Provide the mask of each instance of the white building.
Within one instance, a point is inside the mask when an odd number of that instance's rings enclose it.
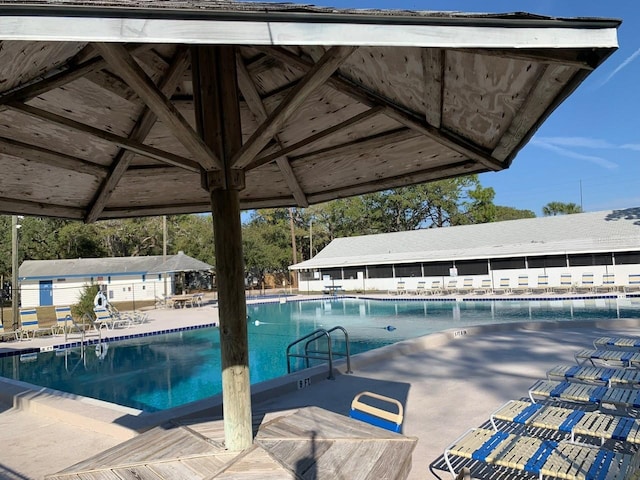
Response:
[[[560,286],[561,276],[570,274],[574,286],[580,286],[582,281],[592,275],[594,285],[602,285],[604,274],[621,287],[629,284],[629,276],[640,275],[640,208],[525,219],[491,223],[342,238],[336,239],[313,258],[289,267],[298,273],[300,291],[323,291],[330,285],[338,285],[346,290],[385,291],[395,289],[398,281],[403,280],[407,289],[414,289],[420,280],[428,286],[438,280],[445,286],[452,279],[458,279],[458,287],[462,286],[463,278],[472,278],[474,288],[480,287],[483,279],[490,279],[492,287],[498,287],[502,279],[508,279],[511,287],[518,286],[519,277],[526,276],[529,286],[536,287],[539,276],[547,276],[549,287]]]
[[[177,255],[153,256],[69,259],[53,260],[30,260],[23,262],[19,269],[21,307],[32,307],[54,305],[69,305],[77,303],[84,287],[93,283],[102,286],[109,301],[114,302],[153,300],[164,297],[166,288],[166,295],[173,295],[175,287],[175,274],[187,270],[212,270],[212,266],[188,256],[181,252]],[[188,264],[188,268],[178,266],[175,259],[183,261],[177,263]]]

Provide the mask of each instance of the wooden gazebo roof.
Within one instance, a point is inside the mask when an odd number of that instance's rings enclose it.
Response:
[[[209,193],[201,187],[201,169],[217,172],[221,162],[196,134],[190,44],[235,44],[243,145],[232,166],[246,173],[245,188],[240,191],[240,208],[303,206],[351,195],[460,175],[506,169],[546,117],[616,48],[616,20],[588,19],[554,19],[525,14],[477,15],[435,12],[340,10],[303,5],[217,1],[60,1],[0,2],[0,212],[61,217],[91,221],[109,218],[211,211]]]

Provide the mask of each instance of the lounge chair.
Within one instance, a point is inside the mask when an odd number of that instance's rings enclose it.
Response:
[[[6,330],[5,331],[4,326],[1,321],[0,324],[0,339],[4,339],[19,340],[21,334],[20,330]]]
[[[70,333],[75,330],[79,333],[82,333],[83,329],[78,325],[75,322],[72,315],[71,308],[68,306],[59,306],[55,308],[56,319],[56,323],[51,328],[52,334],[62,334],[62,335]]]
[[[529,390],[529,396],[533,404],[536,403],[535,398],[552,399],[556,399],[587,404],[603,408],[603,405],[612,405],[618,408],[627,409],[632,409],[640,407],[640,389],[632,388],[610,387],[563,381],[539,380]]]
[[[409,292],[415,295],[424,295],[424,294],[426,287],[426,282],[424,281],[418,281],[415,289]]]
[[[394,294],[399,295],[408,293],[407,292],[406,287],[406,283],[403,281],[398,281],[396,285],[396,289],[394,290],[389,290],[388,293],[390,294]]]
[[[589,362],[594,366],[597,364],[604,364],[616,366],[620,366],[625,368],[632,367],[640,367],[640,353],[632,351],[618,350],[588,349],[584,349],[577,352],[574,356],[578,365],[583,365]]]
[[[490,420],[495,432],[499,430],[495,420],[560,432],[569,433],[572,442],[576,442],[576,435],[586,436],[598,439],[602,442],[610,439],[640,444],[640,420],[630,417],[609,414],[596,411],[586,411],[545,404],[535,403],[519,400],[511,400],[494,412],[491,416]]]
[[[516,294],[520,294],[531,293],[531,288],[530,290],[528,276],[526,275],[521,275],[518,277],[518,281],[517,286],[512,289],[511,293]]]
[[[95,319],[95,323],[98,329],[105,328],[111,330],[121,327],[129,327],[132,323],[130,319],[126,319],[120,318],[117,314],[113,314],[112,312],[105,308],[94,308]]]
[[[442,286],[440,280],[433,280],[430,289],[425,289],[424,294],[426,295],[428,294],[433,295],[442,294],[443,292]]]
[[[577,293],[589,293],[594,291],[594,273],[584,273],[582,276],[581,284],[575,288]]]
[[[443,288],[443,294],[451,294],[456,292],[457,290],[457,282],[458,282],[456,278],[452,279],[450,279],[447,284],[446,288]]]
[[[36,335],[40,333],[45,334],[51,334],[51,328],[45,328],[40,326],[38,319],[36,308],[20,308],[19,313],[21,326],[20,331],[20,340],[29,339],[29,335],[31,334],[31,338],[35,338]]]
[[[603,274],[602,285],[595,286],[594,291],[597,292],[614,292],[619,289],[615,283],[615,274]]]
[[[538,275],[537,280],[537,285],[531,288],[531,292],[540,294],[541,293],[547,293],[550,291],[549,287],[549,283],[548,276],[546,275]]]
[[[571,274],[561,274],[560,281],[560,285],[552,288],[552,292],[560,294],[567,293],[571,293],[573,290],[573,282]]]
[[[398,433],[401,432],[403,420],[403,406],[398,400],[371,392],[366,391],[360,393],[355,396],[351,404],[350,417],[370,424],[382,428]],[[374,402],[378,404],[390,404],[395,406],[397,413],[369,404]],[[369,398],[368,403],[361,402],[362,397]]]
[[[618,348],[623,349],[633,349],[640,350],[640,338],[624,337],[599,337],[594,340],[593,344],[595,349],[614,349]]]
[[[493,293],[496,294],[509,294],[511,291],[510,283],[510,279],[508,278],[501,278],[498,287],[493,289]]]
[[[558,365],[547,371],[547,377],[549,380],[576,381],[588,383],[595,383],[609,386],[619,386],[640,387],[640,370],[636,369],[630,369],[606,367],[582,366],[572,365],[574,366]]]
[[[491,279],[484,279],[481,281],[481,285],[479,288],[475,288],[473,291],[474,294],[488,294],[492,292],[492,283]]]
[[[640,291],[640,274],[629,274],[628,277],[628,284],[623,287],[624,292],[629,292]]]
[[[469,277],[468,278],[464,278],[462,287],[458,288],[455,293],[462,294],[460,295],[471,293],[474,289],[473,282],[473,278]]]
[[[640,464],[640,453],[618,453],[601,448],[562,441],[561,442],[528,436],[479,428],[475,428],[468,431],[445,450],[444,458],[453,478],[456,476],[450,457],[455,456],[473,460],[514,470],[527,472],[536,475],[541,479],[544,477],[576,480],[593,479],[633,479]],[[507,474],[504,478],[515,476]]]

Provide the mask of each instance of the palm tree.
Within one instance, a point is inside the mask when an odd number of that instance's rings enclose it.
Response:
[[[552,216],[568,214],[583,213],[582,207],[574,203],[550,202],[542,208],[543,216]]]

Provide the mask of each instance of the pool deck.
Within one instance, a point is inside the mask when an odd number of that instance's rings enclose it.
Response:
[[[524,323],[462,328],[426,336],[355,356],[352,360],[353,374],[344,374],[344,365],[338,365],[335,380],[325,380],[326,371],[317,369],[254,387],[253,411],[264,423],[303,407],[313,406],[347,416],[351,400],[357,393],[367,390],[398,398],[405,406],[404,435],[418,437],[408,479],[450,478],[448,472],[442,471],[441,457],[445,447],[468,429],[485,423],[491,413],[507,401],[526,396],[529,387],[551,367],[561,364],[576,364],[573,355],[578,349],[590,347],[594,337],[609,335],[637,335],[640,319],[625,319],[612,321]],[[136,429],[145,430],[170,418],[180,418],[191,425],[208,422],[219,413],[215,400],[200,402],[157,415],[140,415],[136,410],[43,389],[30,389],[19,382],[1,382],[0,388],[0,479],[42,479],[138,436]],[[150,323],[110,331],[110,335],[135,334],[208,324],[217,321],[217,307],[206,305],[201,307],[172,310],[149,310]],[[7,349],[48,348],[61,342],[61,336],[18,342],[0,342],[0,353]],[[298,380],[311,379],[308,387],[297,389]]]

